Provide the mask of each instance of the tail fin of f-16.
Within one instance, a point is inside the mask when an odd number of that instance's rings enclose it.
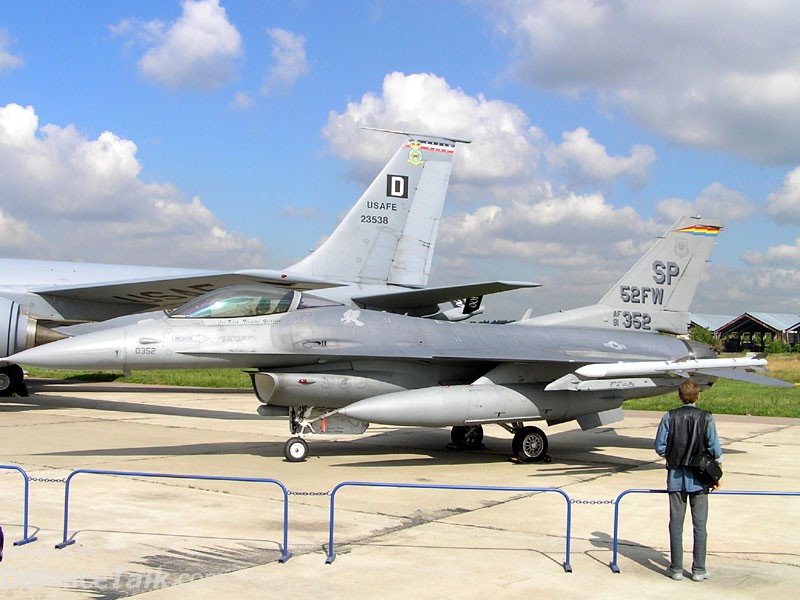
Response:
[[[308,256],[286,270],[294,274],[365,284],[384,284],[415,288],[424,287],[427,283],[457,142],[470,143],[465,140],[392,131],[408,137],[328,239]]]
[[[527,319],[519,323],[527,325],[554,325],[620,329],[685,334],[691,319],[689,309],[717,236],[723,226],[719,220],[685,217],[678,220],[642,257],[624,277],[595,305]]]

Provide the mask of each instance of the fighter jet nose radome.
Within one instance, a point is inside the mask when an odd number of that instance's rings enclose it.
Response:
[[[124,368],[126,355],[125,350],[125,342],[126,336],[123,328],[116,328],[82,335],[29,349],[11,356],[6,360],[18,364],[52,369],[91,370],[118,370]]]

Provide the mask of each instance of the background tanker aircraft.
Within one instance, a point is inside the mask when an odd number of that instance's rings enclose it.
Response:
[[[63,336],[51,328],[92,321],[103,321],[119,316],[178,307],[190,299],[219,288],[242,283],[268,283],[299,290],[318,289],[324,297],[350,305],[456,320],[465,319],[482,311],[479,298],[485,294],[535,284],[492,282],[447,288],[422,289],[427,283],[456,143],[468,141],[393,131],[407,138],[329,238],[318,249],[299,262],[283,270],[244,270],[227,272],[136,266],[9,259],[0,259],[0,271],[4,283],[0,284],[0,394],[25,393],[20,366],[2,358]],[[439,303],[455,302],[449,310],[440,312]]]
[[[263,416],[288,416],[293,437],[286,442],[285,455],[289,461],[304,460],[308,451],[306,433],[363,433],[370,422],[394,425],[451,427],[455,445],[470,448],[481,443],[484,424],[495,423],[513,433],[513,452],[521,461],[536,461],[546,456],[548,441],[542,429],[523,425],[528,420],[553,424],[576,420],[584,430],[621,419],[623,400],[669,392],[690,376],[706,387],[720,376],[763,384],[792,386],[753,372],[767,363],[759,357],[722,359],[707,345],[660,333],[685,334],[690,319],[689,306],[721,225],[712,219],[686,218],[679,220],[596,305],[502,325],[449,323],[369,310],[360,310],[308,293],[262,286],[242,286],[219,290],[193,300],[164,318],[54,342],[11,357],[21,363],[54,368],[115,370],[124,369],[241,367],[259,369],[251,374]]]

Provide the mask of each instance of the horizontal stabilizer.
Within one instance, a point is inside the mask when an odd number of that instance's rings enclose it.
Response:
[[[375,309],[398,310],[420,308],[465,298],[473,297],[519,289],[538,287],[542,284],[517,281],[494,281],[492,282],[483,282],[452,286],[437,287],[421,289],[409,289],[401,291],[353,297],[353,301],[363,306]]]
[[[434,135],[426,133],[408,132],[407,131],[361,126],[360,129],[372,131],[382,132],[402,135],[414,138],[436,138],[445,140],[456,143],[470,144],[471,140],[462,139],[444,136],[439,134]]]
[[[622,407],[607,410],[580,416],[577,419],[578,423],[583,431],[603,426],[622,421],[623,419],[623,412]]]
[[[721,369],[719,370],[701,370],[697,373],[718,377],[740,381],[748,383],[777,387],[793,388],[797,386],[793,383],[750,372],[737,369]]]

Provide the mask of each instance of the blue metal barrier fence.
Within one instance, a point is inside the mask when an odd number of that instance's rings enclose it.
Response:
[[[619,494],[615,501],[614,522],[613,547],[612,561],[610,567],[614,573],[619,573],[620,569],[617,563],[618,551],[619,507],[620,502],[623,497],[629,494],[636,493],[668,493],[668,490],[654,489],[629,489]],[[800,496],[800,492],[759,491],[738,491],[718,490],[711,493],[712,496],[726,495],[751,496]]]
[[[70,487],[72,479],[79,474],[111,475],[122,476],[204,480],[261,483],[269,483],[277,485],[283,492],[283,540],[282,555],[278,561],[282,563],[287,561],[292,556],[288,551],[288,490],[280,481],[269,478],[258,478],[223,476],[216,476],[181,474],[170,474],[147,472],[119,471],[84,469],[79,469],[72,472],[66,479],[65,492],[64,519],[63,541],[54,547],[60,549],[75,543],[74,537],[68,541],[68,526]]]
[[[29,477],[23,469],[17,466],[11,465],[0,465],[0,469],[15,470],[22,474],[24,481],[23,523],[23,539],[18,541],[14,542],[14,546],[18,546],[33,542],[37,540],[37,536],[29,536],[28,531],[29,501]]]
[[[486,486],[460,485],[427,484],[376,483],[372,482],[342,482],[333,488],[330,495],[330,521],[329,546],[326,564],[330,564],[335,560],[334,543],[334,519],[335,497],[338,490],[346,486],[355,487],[397,488],[410,489],[430,489],[453,490],[482,491],[533,492],[554,492],[560,494],[566,501],[566,540],[565,561],[562,565],[566,573],[572,572],[570,561],[571,515],[571,501],[569,497],[564,491],[557,488],[524,487]]]

